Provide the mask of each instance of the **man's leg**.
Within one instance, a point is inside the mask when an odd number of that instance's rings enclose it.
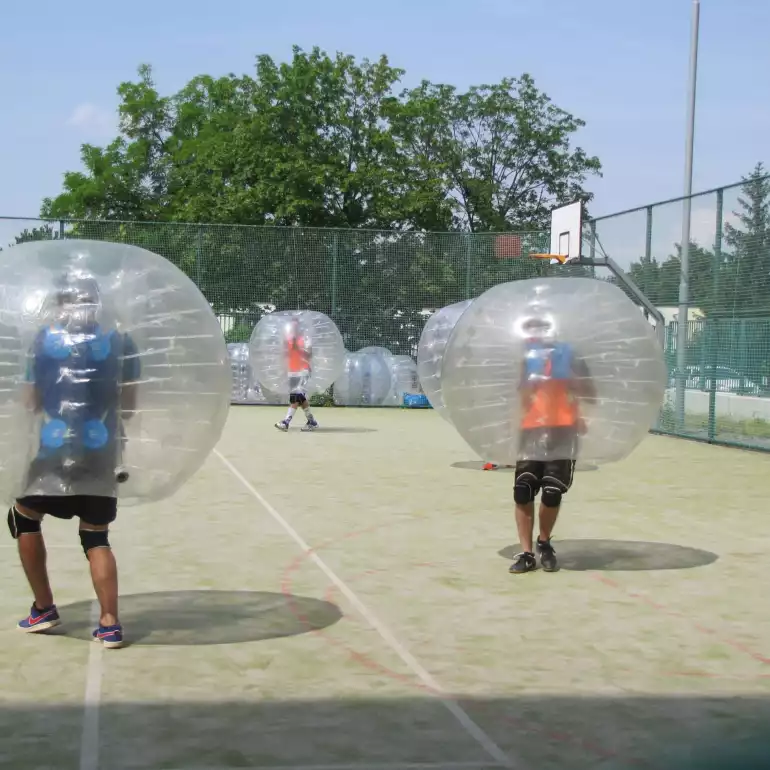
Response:
[[[292,400],[290,400],[290,404],[287,411],[286,415],[284,419],[275,424],[275,427],[283,431],[287,431],[294,416],[297,410],[298,404]]]
[[[47,630],[60,624],[60,620],[55,606],[47,570],[47,553],[41,527],[43,515],[17,502],[9,511],[8,520],[12,535],[17,541],[20,560],[34,597],[34,602],[29,617],[19,623],[19,629],[30,632]]]
[[[94,525],[81,521],[80,528],[80,534],[89,564],[93,586],[100,606],[100,626],[109,627],[118,625],[118,576],[116,560],[113,552],[107,541],[107,535],[110,525]]]
[[[560,460],[546,463],[543,476],[541,502],[539,512],[539,536],[537,542],[537,549],[541,559],[541,563],[545,571],[556,571],[558,567],[555,551],[550,541],[559,514],[562,498],[572,485],[575,464],[575,460]]]
[[[533,543],[535,498],[539,489],[542,470],[540,462],[524,461],[517,464],[515,471],[514,493],[515,511],[515,518],[519,540],[522,550],[515,558],[509,571],[514,574],[521,574],[536,569],[537,563],[534,554]]]
[[[304,412],[306,419],[306,425],[302,430],[311,430],[318,427],[318,424],[313,415],[311,411],[309,402],[307,398],[303,396],[303,401],[301,402],[301,406]]]

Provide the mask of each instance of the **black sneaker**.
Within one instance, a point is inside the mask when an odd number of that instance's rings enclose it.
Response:
[[[537,569],[537,562],[533,553],[523,552],[516,555],[513,562],[508,571],[513,574],[523,574]]]
[[[553,546],[551,544],[550,540],[546,541],[542,541],[538,538],[537,543],[537,550],[540,556],[540,562],[544,571],[549,572],[554,572],[558,570],[558,563]]]

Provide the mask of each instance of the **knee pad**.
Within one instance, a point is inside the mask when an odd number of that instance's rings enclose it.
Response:
[[[539,485],[539,481],[535,475],[528,472],[524,472],[517,477],[514,484],[514,500],[516,504],[523,505],[533,502],[537,493]]]
[[[551,477],[546,476],[543,480],[543,486],[541,498],[541,502],[548,507],[559,507],[561,503],[563,495],[567,490],[561,482]]]
[[[79,534],[82,547],[87,558],[89,550],[96,548],[109,548],[108,530],[94,530],[80,529]]]
[[[41,532],[41,521],[29,518],[18,512],[14,505],[9,509],[7,520],[10,532],[13,539],[17,539],[24,534],[35,534]]]

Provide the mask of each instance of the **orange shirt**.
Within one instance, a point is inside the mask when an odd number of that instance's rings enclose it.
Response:
[[[524,380],[521,389],[523,404],[523,413],[521,428],[526,429],[565,427],[576,427],[580,420],[578,401],[573,391],[572,382],[575,373],[571,364],[568,371],[564,371],[563,363],[558,367],[562,370],[557,378],[551,379],[553,372],[552,358],[548,356],[542,363],[541,378],[531,381]]]
[[[289,340],[287,347],[288,359],[288,371],[291,373],[306,372],[309,368],[309,357],[305,347],[305,342],[303,337],[298,337]]]
[[[569,381],[563,380],[546,380],[536,384],[525,386],[522,390],[524,402],[524,412],[521,424],[522,429],[532,429],[546,427],[576,427],[579,421],[579,413],[577,400],[572,393]]]

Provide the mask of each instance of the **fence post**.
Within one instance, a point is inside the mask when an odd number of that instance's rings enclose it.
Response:
[[[468,232],[465,237],[466,247],[466,276],[465,299],[471,299],[471,241],[472,233]]]
[[[712,299],[706,322],[709,328],[707,338],[709,346],[710,372],[709,402],[708,411],[708,441],[713,442],[716,436],[716,372],[719,336],[718,332],[719,324],[719,319],[715,317],[719,303],[719,292],[720,274],[722,266],[723,210],[724,190],[720,188],[717,192],[716,219],[714,253],[712,268]]]
[[[196,268],[196,283],[200,291],[205,294],[202,285],[202,271],[203,227],[199,226],[197,231],[196,252],[195,266]],[[212,298],[208,298],[210,302]]]
[[[652,239],[653,217],[653,206],[649,205],[646,210],[646,227],[645,250],[645,262],[650,262],[652,254]]]
[[[332,249],[332,270],[330,318],[334,320],[335,318],[337,297],[337,281],[338,259],[338,241],[339,235],[336,231],[333,236]]]
[[[62,239],[64,238],[64,220],[59,219],[59,238]]]

